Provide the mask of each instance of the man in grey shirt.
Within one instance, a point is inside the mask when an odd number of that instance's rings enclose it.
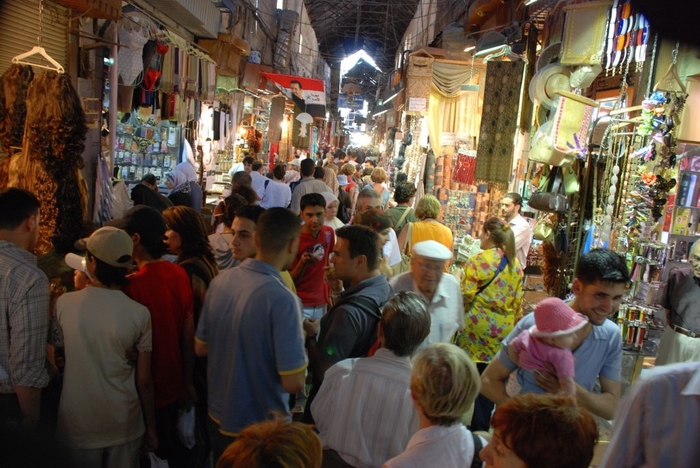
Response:
[[[298,184],[293,190],[291,202],[291,209],[295,214],[299,214],[300,210],[300,201],[303,195],[310,193],[315,193],[332,192],[331,188],[322,181],[314,178],[315,164],[312,159],[305,159],[301,161],[301,179]]]

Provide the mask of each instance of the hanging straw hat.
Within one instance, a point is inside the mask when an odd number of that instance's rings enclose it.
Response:
[[[532,102],[543,106],[549,109],[554,107],[553,99],[554,101],[556,91],[569,91],[570,87],[569,77],[571,72],[569,68],[557,63],[553,63],[545,66],[536,73],[530,82],[529,91],[529,95]]]

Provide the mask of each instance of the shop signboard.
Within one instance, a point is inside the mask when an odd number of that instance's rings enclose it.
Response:
[[[364,95],[359,94],[355,94],[349,95],[345,93],[341,93],[338,97],[338,108],[346,108],[354,110],[358,110],[363,108],[364,102]]]
[[[413,112],[425,112],[427,109],[427,99],[420,97],[409,97],[408,111]]]
[[[307,113],[316,118],[325,118],[325,110],[326,102],[325,85],[323,80],[287,75],[267,73],[260,73],[266,78],[274,83],[286,97],[293,100],[300,113]]]

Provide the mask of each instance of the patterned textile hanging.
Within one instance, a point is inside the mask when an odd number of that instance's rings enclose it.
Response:
[[[461,184],[473,185],[475,180],[476,158],[473,151],[461,152],[461,151],[457,154],[456,161],[456,167],[452,174],[452,180]]]
[[[475,178],[480,181],[508,183],[510,179],[514,146],[514,137],[516,129],[519,99],[524,70],[524,62],[502,62],[492,61],[487,64],[486,84],[484,92],[484,102],[477,155]]]

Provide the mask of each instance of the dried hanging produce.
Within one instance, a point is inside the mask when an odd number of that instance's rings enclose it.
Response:
[[[9,184],[35,192],[41,203],[41,221],[37,254],[47,253],[53,246],[60,253],[68,251],[77,239],[84,235],[84,222],[87,205],[87,191],[79,169],[83,167],[82,153],[84,149],[87,128],[81,102],[67,75],[50,71],[38,76],[32,81],[27,94],[27,111],[21,157],[13,159]]]
[[[19,152],[18,148],[22,145],[26,113],[26,96],[29,85],[34,76],[31,66],[13,64],[0,78],[0,146],[5,155],[0,161],[0,189],[8,185],[10,159],[14,154]]]

